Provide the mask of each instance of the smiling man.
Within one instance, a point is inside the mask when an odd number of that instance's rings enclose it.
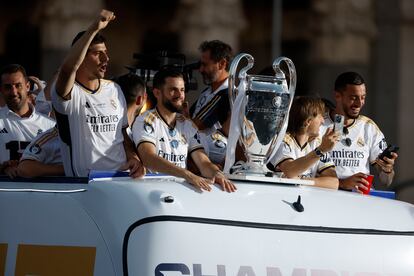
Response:
[[[179,113],[183,110],[183,105],[185,97],[183,75],[173,70],[163,69],[156,73],[153,80],[153,93],[157,101],[156,107],[137,117],[132,128],[133,138],[139,154],[147,168],[154,172],[163,173],[183,178],[189,183],[201,190],[210,191],[210,185],[214,183],[221,185],[222,189],[228,192],[234,192],[236,188],[233,183],[226,178],[217,166],[212,163],[207,156],[204,151],[197,128],[191,120],[187,119]],[[202,176],[198,176],[186,169],[188,156],[192,157]]]
[[[340,130],[342,138],[334,147],[330,154],[336,166],[336,172],[340,181],[340,188],[346,190],[355,190],[360,193],[367,190],[368,181],[365,179],[370,172],[370,166],[373,165],[377,170],[380,180],[383,184],[390,185],[393,179],[394,173],[393,167],[395,160],[398,156],[396,153],[392,153],[392,158],[385,157],[384,160],[378,158],[379,154],[388,147],[383,134],[375,123],[369,118],[360,114],[366,99],[366,89],[365,82],[361,75],[355,72],[346,72],[339,75],[335,82],[334,92],[336,108],[329,113],[325,118],[323,126],[320,130],[321,135],[325,132],[328,127],[334,127],[333,119],[335,114],[339,114],[345,116],[344,129]]]
[[[30,86],[28,78],[25,70],[21,65],[15,64],[10,64],[1,69],[0,76],[0,92],[7,106],[0,109],[0,174],[6,174],[11,177],[17,176],[17,165],[23,151],[36,135],[53,127],[55,124],[54,120],[42,115],[36,111],[34,106],[29,103],[28,93]]]
[[[126,132],[128,125],[126,103],[122,92],[119,86],[113,82],[103,79],[107,70],[109,59],[104,37],[98,33],[116,18],[114,13],[103,9],[87,30],[78,34],[75,38],[71,48],[61,67],[52,91],[52,98],[59,129],[59,133],[62,143],[61,151],[66,175],[71,176],[87,176],[90,170],[117,170],[130,169],[131,177],[139,177],[144,174],[145,170],[134,149],[133,144]]]

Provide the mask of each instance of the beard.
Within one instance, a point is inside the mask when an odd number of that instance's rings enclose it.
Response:
[[[5,99],[6,104],[9,108],[10,110],[17,111],[23,108],[27,102],[28,101],[27,97],[23,97],[22,95],[18,95],[16,100],[13,96],[13,98],[9,98],[11,97]]]
[[[202,75],[204,84],[206,85],[210,85],[218,79],[218,72],[213,72],[209,73],[203,73]]]
[[[343,109],[346,116],[351,119],[355,119],[358,118],[358,117],[360,113],[360,111],[356,112],[358,113],[352,112],[351,108],[345,107],[344,105]]]
[[[171,112],[175,113],[177,112],[181,113],[183,109],[183,105],[182,104],[179,106],[174,105],[171,101],[167,100],[164,99],[163,102],[164,107]]]

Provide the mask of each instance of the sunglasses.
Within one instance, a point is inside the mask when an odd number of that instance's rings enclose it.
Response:
[[[349,147],[350,145],[351,147],[352,141],[349,137],[348,137],[344,139],[343,140],[344,144]],[[344,135],[348,135],[349,133],[349,131],[347,127],[343,127],[343,133]]]

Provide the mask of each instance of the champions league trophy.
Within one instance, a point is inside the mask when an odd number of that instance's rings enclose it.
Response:
[[[265,165],[268,161],[272,157],[283,140],[287,127],[289,111],[292,103],[296,86],[296,71],[293,62],[289,59],[285,57],[280,57],[274,60],[273,64],[274,76],[248,75],[247,71],[252,68],[254,64],[253,56],[243,53],[235,57],[230,67],[229,76],[229,96],[230,104],[232,109],[230,131],[228,140],[224,172],[228,174],[230,178],[235,175],[262,177],[270,174]],[[232,173],[229,175],[230,170],[233,165],[235,157],[235,149],[238,141],[242,146],[246,156],[247,161],[237,169],[232,168]],[[236,85],[236,73],[239,63],[243,58],[247,58],[247,66],[239,70],[238,79],[238,85]],[[289,82],[287,82],[286,75],[280,68],[281,62],[287,63]]]

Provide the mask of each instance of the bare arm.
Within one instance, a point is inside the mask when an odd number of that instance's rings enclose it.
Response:
[[[338,189],[339,185],[339,181],[334,167],[330,167],[322,172],[319,176],[314,179],[316,188],[317,187],[320,187],[332,189]]]
[[[212,190],[211,189],[210,184],[212,184],[212,181],[198,176],[185,169],[179,167],[161,157],[156,154],[156,148],[154,144],[147,142],[139,144],[137,149],[139,156],[143,157],[142,160],[145,166],[151,170],[170,175],[183,178],[189,183],[200,189],[208,191]]]
[[[378,159],[376,161],[375,168],[377,169],[380,181],[384,184],[388,186],[392,183],[395,173],[393,167],[394,169],[394,164],[396,159],[398,158],[398,154],[393,152],[394,153],[391,153],[392,157],[390,158],[384,157],[384,160]]]
[[[223,190],[229,192],[233,192],[237,189],[233,183],[225,177],[219,167],[211,162],[208,157],[202,149],[192,151],[191,155],[196,165],[199,169],[202,175],[207,178],[213,179],[215,183],[221,185]]]
[[[64,172],[64,168],[62,164],[45,164],[38,161],[32,160],[22,160],[24,161],[20,162],[17,168],[18,175],[22,177],[29,178],[43,176],[61,176],[65,174]]]
[[[70,93],[75,81],[76,73],[83,61],[86,55],[89,46],[94,37],[99,31],[107,26],[109,22],[115,19],[113,12],[105,10],[102,10],[96,20],[90,25],[86,31],[77,42],[73,45],[65,59],[61,67],[57,77],[56,86],[56,90],[59,96],[65,99],[69,100],[71,96]]]
[[[293,160],[294,159],[289,159],[284,161],[278,165],[278,166],[283,173],[289,178],[295,178],[302,174],[305,171],[315,164],[319,159],[319,156],[313,151],[300,158]]]

